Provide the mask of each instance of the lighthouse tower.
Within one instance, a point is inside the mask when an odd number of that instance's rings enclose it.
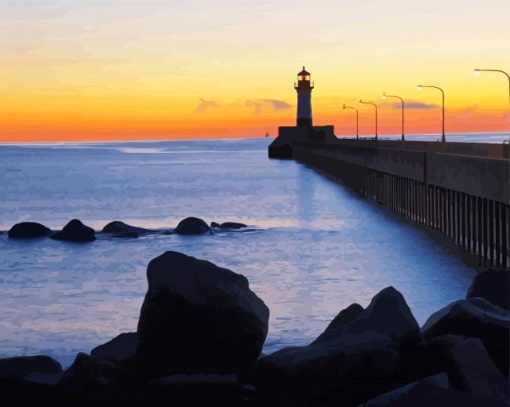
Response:
[[[295,143],[312,143],[333,142],[337,140],[334,134],[334,125],[329,125],[313,126],[312,119],[311,98],[311,94],[314,87],[310,79],[310,73],[303,67],[302,71],[298,73],[297,83],[294,83],[294,87],[297,93],[297,122],[296,126],[279,126],[278,131],[278,136],[268,147],[268,156],[271,158],[288,159],[293,157]]]
[[[297,127],[312,127],[311,93],[314,87],[310,80],[310,73],[306,71],[304,65],[302,71],[298,73],[297,80],[297,85],[295,82],[294,87],[297,93],[297,97],[298,101],[297,106]]]

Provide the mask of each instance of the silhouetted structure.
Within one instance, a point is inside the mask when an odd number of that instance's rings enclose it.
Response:
[[[504,268],[510,267],[510,147],[500,144],[464,143],[447,143],[408,141],[404,144],[397,141],[339,140],[333,143],[296,142],[292,144],[293,157],[337,178],[364,197],[375,201],[415,222],[437,230],[449,237],[468,252],[477,255],[483,265]]]
[[[269,147],[268,154],[270,158],[279,158],[288,159],[292,158],[292,143],[301,141],[304,142],[310,141],[323,142],[336,140],[334,133],[334,125],[318,126],[313,126],[311,99],[311,93],[314,88],[313,82],[311,82],[311,74],[303,67],[302,71],[298,73],[297,79],[297,83],[294,83],[294,87],[297,93],[297,111],[296,126],[283,126],[279,127],[279,135]]]

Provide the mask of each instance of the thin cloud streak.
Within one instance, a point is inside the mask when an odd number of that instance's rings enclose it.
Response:
[[[220,106],[218,103],[212,100],[207,100],[200,98],[200,101],[198,105],[195,110],[196,113],[204,113],[210,109],[219,108]]]
[[[263,109],[269,109],[275,111],[287,110],[292,108],[292,105],[284,101],[276,99],[270,99],[264,98],[266,99],[260,99],[246,100],[245,105],[253,109],[254,114],[258,114],[262,112]]]

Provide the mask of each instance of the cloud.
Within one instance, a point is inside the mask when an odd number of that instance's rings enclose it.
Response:
[[[406,109],[427,110],[434,109],[440,106],[437,106],[439,105],[425,103],[416,101],[406,101],[405,103],[405,107]],[[401,109],[401,103],[399,102],[395,102],[397,103],[392,104],[392,108],[397,109]]]
[[[253,108],[255,114],[259,114],[262,110],[267,108],[276,111],[291,109],[292,105],[284,101],[275,99],[255,99],[251,100],[246,100],[244,104],[248,107]]]
[[[196,113],[204,113],[208,110],[212,108],[217,108],[221,106],[216,102],[212,100],[207,100],[200,98],[200,101],[198,105],[195,110]]]

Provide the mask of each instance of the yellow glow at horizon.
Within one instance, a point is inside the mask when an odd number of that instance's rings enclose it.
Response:
[[[123,131],[131,137],[165,137],[221,135],[263,135],[266,129],[274,133],[277,126],[294,123],[296,98],[293,86],[298,71],[305,65],[315,83],[312,100],[315,124],[329,120],[341,128],[350,127],[351,117],[338,106],[356,104],[360,98],[381,103],[381,132],[387,119],[390,128],[399,111],[381,99],[382,92],[399,95],[410,101],[440,105],[440,94],[433,90],[416,91],[416,83],[439,85],[445,90],[447,114],[453,117],[452,124],[468,112],[474,130],[482,123],[490,130],[505,130],[510,124],[503,119],[508,109],[508,93],[504,76],[488,73],[474,77],[473,69],[486,66],[510,70],[510,24],[510,3],[496,0],[468,4],[454,0],[362,2],[353,1],[276,1],[271,3],[222,1],[215,5],[211,2],[191,0],[187,2],[106,2],[94,3],[54,2],[30,3],[0,2],[0,75],[2,82],[0,101],[0,140],[51,139],[55,130],[54,139],[107,137],[109,131],[121,138]],[[288,109],[274,110],[266,103],[257,114],[251,102],[274,98],[293,106]],[[409,114],[427,130],[435,112],[416,109]],[[201,99],[215,103],[201,114],[196,110]],[[368,106],[360,109],[360,123],[367,113]]]

